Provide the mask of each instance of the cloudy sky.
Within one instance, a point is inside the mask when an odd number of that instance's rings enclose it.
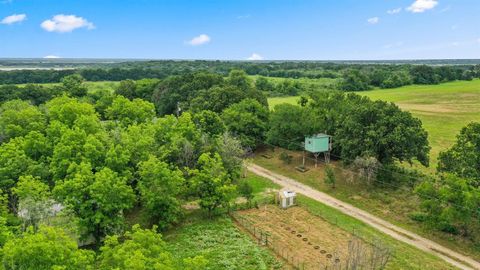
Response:
[[[0,0],[0,57],[128,58],[181,59],[218,59],[257,60],[304,59],[313,60],[356,59],[424,59],[447,58],[480,58],[480,1],[476,0],[198,0],[192,1],[178,0]]]

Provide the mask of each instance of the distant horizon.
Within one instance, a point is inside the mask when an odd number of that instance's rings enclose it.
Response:
[[[136,59],[221,60],[225,61],[256,60],[289,61],[365,61],[448,59],[480,59],[480,31],[477,26],[480,2],[469,0],[395,0],[383,1],[331,0],[316,1],[304,0],[249,0],[235,1],[213,0],[191,1],[184,0],[140,1],[112,0],[85,0],[81,1],[51,0],[40,3],[36,0],[9,0],[0,2],[0,57],[17,58],[114,59]]]
[[[407,59],[409,58],[401,59],[271,59],[257,60],[235,59],[209,59],[199,58],[195,59],[181,58],[136,58],[134,57],[130,58],[114,57],[110,58],[94,57],[64,57],[54,58],[32,57],[0,57],[0,60],[32,60],[53,61],[51,62],[66,60],[113,60],[120,61],[118,60],[137,61],[223,61],[227,62],[231,61],[238,62],[253,62],[251,63],[260,62],[258,63],[267,62],[282,62],[280,61],[289,62],[299,61],[310,62],[357,62],[365,61],[372,62],[404,61],[442,61],[469,60],[480,61],[480,58],[415,58]]]

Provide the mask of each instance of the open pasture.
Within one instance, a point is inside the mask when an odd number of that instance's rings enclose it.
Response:
[[[416,85],[393,89],[382,89],[358,93],[375,100],[381,100],[393,102],[403,109],[409,111],[421,120],[425,129],[428,131],[430,144],[432,148],[431,153],[431,162],[433,169],[436,167],[437,160],[439,152],[443,151],[451,146],[462,127],[473,121],[480,121],[480,80],[472,81],[459,81],[435,85]]]
[[[480,121],[480,79],[470,81],[459,81],[434,85],[414,85],[391,89],[379,89],[368,91],[355,93],[368,97],[374,100],[382,100],[395,103],[404,110],[410,111],[413,115],[421,120],[424,127],[429,133],[429,140],[431,147],[431,172],[436,168],[438,154],[452,145],[461,128],[473,121]],[[284,103],[297,104],[299,97],[276,97],[269,99],[270,108],[273,109],[275,105]]]

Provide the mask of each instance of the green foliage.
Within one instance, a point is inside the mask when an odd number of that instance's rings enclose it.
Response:
[[[22,176],[14,188],[12,188],[12,193],[18,198],[18,215],[24,222],[24,229],[32,225],[35,232],[38,228],[38,225],[42,220],[54,215],[52,208],[54,203],[51,197],[50,188],[39,179],[31,176]]]
[[[428,154],[430,149],[428,142],[428,133],[423,129],[421,121],[414,117],[409,113],[401,110],[394,104],[381,101],[371,101],[370,99],[353,94],[344,94],[336,92],[315,93],[309,109],[316,114],[318,118],[309,121],[320,121],[321,130],[326,130],[328,134],[333,135],[335,143],[334,152],[347,161],[353,161],[356,157],[366,155],[374,157],[382,164],[389,164],[396,160],[411,162],[415,159],[425,166],[429,164]]]
[[[140,178],[137,186],[139,191],[142,204],[146,210],[150,219],[157,224],[163,229],[170,225],[170,224],[178,222],[178,218],[181,213],[180,203],[178,197],[182,191],[181,189],[185,181],[183,177],[182,172],[176,169],[170,169],[168,164],[159,160],[152,155],[148,160],[140,163],[139,166],[139,172]]]
[[[229,175],[231,179],[235,180],[235,179],[239,178],[240,174],[243,164],[243,158],[244,152],[241,145],[241,142],[230,134],[231,133],[226,132],[221,136],[216,139],[216,151],[220,156],[223,162],[223,166]]]
[[[54,189],[54,193],[61,202],[72,209],[79,218],[82,234],[84,238],[91,234],[94,236],[98,243],[101,237],[109,233],[121,231],[124,219],[123,215],[123,211],[132,207],[134,202],[135,196],[131,186],[127,185],[127,180],[108,168],[104,168],[94,174],[90,164],[86,163],[82,163],[78,165],[72,165],[69,169],[69,177],[62,181],[58,181]]]
[[[414,66],[411,68],[410,73],[413,79],[413,83],[418,84],[438,84],[440,81],[440,76],[436,74],[435,70],[433,67],[425,65],[417,65],[419,66]]]
[[[273,92],[275,89],[275,85],[267,79],[264,77],[258,77],[255,81],[255,86],[257,90],[267,92]]]
[[[286,164],[291,164],[293,158],[288,152],[284,151],[280,153],[279,158],[281,160]]]
[[[230,202],[234,198],[235,192],[235,186],[231,184],[231,180],[228,175],[218,154],[210,155],[212,154],[203,153],[198,160],[197,169],[191,171],[193,187],[195,188],[196,193],[200,200],[200,205],[203,209],[207,210],[209,215],[220,206],[228,207]]]
[[[15,184],[20,176],[32,174],[37,163],[27,156],[24,150],[25,145],[25,141],[20,137],[8,141],[10,142],[5,143],[0,146],[0,189],[10,193],[10,190]]]
[[[162,235],[156,232],[156,227],[150,230],[146,229],[141,229],[139,225],[134,225],[131,232],[126,232],[121,241],[118,236],[108,236],[105,240],[105,244],[100,249],[101,253],[99,257],[99,269],[116,269],[123,270],[132,269],[139,270],[160,269],[171,270],[176,269],[173,262],[172,254],[168,251],[165,243],[162,238]]]
[[[325,173],[324,180],[325,184],[329,185],[333,188],[335,188],[336,182],[336,177],[334,171],[331,166],[326,166],[325,169]]]
[[[226,131],[226,127],[222,120],[218,114],[212,111],[207,110],[203,110],[193,115],[193,121],[199,129],[203,132],[212,136],[217,136],[222,134]]]
[[[245,198],[250,202],[253,197],[253,188],[248,181],[243,180],[243,181],[240,182],[238,186],[238,190],[239,194]]]
[[[122,96],[130,100],[134,99],[136,95],[135,96],[136,89],[136,85],[134,81],[132,80],[124,80],[122,81],[121,81],[118,87],[115,91],[115,94],[118,95]]]
[[[8,141],[9,139],[26,135],[32,131],[38,131],[42,132],[45,129],[46,121],[44,114],[36,107],[25,101],[15,100],[6,102],[0,106],[0,142]]]
[[[58,121],[68,127],[72,127],[80,121],[84,117],[89,117],[98,118],[94,107],[90,104],[79,101],[76,99],[63,96],[53,99],[46,103],[47,115],[49,122]]]
[[[156,106],[157,112],[161,115],[177,113],[177,107],[179,103],[188,102],[197,95],[200,90],[206,90],[211,88],[214,86],[223,84],[223,80],[222,76],[216,74],[202,73],[197,73],[180,76],[173,76],[161,81],[153,93],[152,100]]]
[[[117,121],[121,123],[122,125],[127,126],[134,124],[138,124],[147,122],[151,120],[155,117],[155,108],[153,104],[149,102],[145,101],[141,99],[134,99],[131,101],[124,97],[118,95],[113,101],[112,105],[106,109],[106,118]]]
[[[67,76],[63,78],[61,82],[63,87],[71,96],[76,97],[81,97],[86,95],[88,91],[88,89],[84,84],[84,78],[79,74],[73,74]]]
[[[48,269],[71,269],[75,270],[94,269],[94,252],[78,249],[76,241],[67,236],[62,230],[51,227],[41,227],[38,233],[34,233],[30,231],[25,232],[22,236],[8,240],[2,250],[2,256],[1,263],[3,269],[23,269],[27,270]]]
[[[371,89],[371,87],[369,84],[369,78],[365,74],[360,71],[356,69],[352,69],[345,71],[343,74],[343,78],[338,87],[340,90],[347,91],[365,91]]]
[[[467,180],[453,175],[442,175],[439,179],[431,178],[427,179],[416,187],[415,191],[422,200],[422,208],[426,214],[426,221],[430,226],[450,233],[461,234],[464,236],[477,237],[477,235],[472,235],[473,232],[477,232],[480,228],[480,220],[478,210],[480,207],[480,189]]]
[[[270,127],[267,133],[267,142],[276,145],[292,150],[297,149],[301,149],[301,143],[306,135],[317,133],[322,128],[318,126],[319,121],[312,120],[316,117],[311,110],[304,109],[303,107],[290,104],[281,104],[276,106],[270,116]]]
[[[231,70],[227,79],[227,84],[235,87],[239,89],[243,92],[247,92],[252,90],[253,88],[253,84],[252,80],[248,77],[245,71],[236,69],[235,70]]]
[[[169,244],[169,249],[177,262],[189,257],[200,256],[209,261],[205,269],[258,269],[262,270],[273,269],[280,269],[281,265],[269,251],[259,246],[255,243],[246,235],[238,230],[231,220],[227,218],[218,218],[207,220],[195,220],[186,223],[173,232],[173,234],[166,235],[165,239]]]
[[[411,162],[417,160],[427,167],[429,163],[429,152],[428,133],[423,129],[421,121],[414,117],[409,113],[401,110],[394,104],[381,101],[374,101],[357,95],[331,91],[325,92],[312,93],[308,106],[304,107],[287,104],[277,105],[270,118],[270,128],[267,134],[267,142],[289,149],[301,149],[301,143],[306,135],[314,134],[325,131],[334,138],[333,153],[349,163],[359,156],[372,156],[383,164],[389,164],[396,160]]]
[[[255,148],[257,144],[265,139],[265,134],[267,130],[269,113],[268,110],[257,101],[252,99],[246,99],[241,102],[232,105],[222,113],[222,118],[228,129],[234,136],[238,137],[244,147],[248,147]]]
[[[480,162],[480,123],[470,123],[461,130],[454,145],[449,149],[440,153],[439,158],[438,171],[443,172],[449,172],[455,174],[460,177],[470,178],[475,180],[475,185],[480,187],[480,169],[478,165]]]

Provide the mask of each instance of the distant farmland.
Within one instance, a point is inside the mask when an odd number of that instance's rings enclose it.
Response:
[[[436,166],[438,153],[451,146],[455,139],[461,128],[472,121],[480,121],[480,79],[472,81],[460,81],[435,85],[415,85],[392,89],[381,89],[363,92],[355,92],[358,94],[367,96],[375,100],[383,100],[393,102],[403,109],[409,111],[423,122],[424,128],[428,131],[430,144],[432,146],[431,155],[431,166],[433,170]],[[298,97],[279,97],[269,99],[269,104],[272,109],[275,105],[283,103],[297,104]]]

